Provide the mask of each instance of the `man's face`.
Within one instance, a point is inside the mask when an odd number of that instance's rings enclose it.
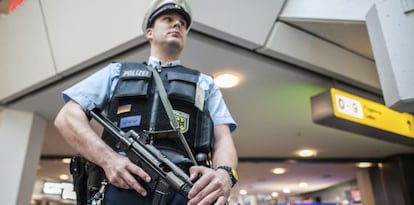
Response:
[[[186,28],[187,24],[183,17],[181,15],[174,12],[166,12],[168,13],[161,14],[155,21],[152,27],[147,29],[146,32],[147,37],[151,42],[153,46],[172,46],[181,50],[184,46],[186,41],[187,32]]]

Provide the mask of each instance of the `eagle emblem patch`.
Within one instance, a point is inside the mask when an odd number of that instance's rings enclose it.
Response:
[[[178,123],[180,131],[183,133],[186,133],[188,131],[189,127],[189,121],[190,115],[184,112],[176,110],[173,110],[173,111]]]

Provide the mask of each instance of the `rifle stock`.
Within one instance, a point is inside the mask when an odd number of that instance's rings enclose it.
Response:
[[[151,181],[147,184],[143,184],[150,191],[154,191],[154,199],[153,204],[163,204],[166,197],[164,197],[171,189],[188,198],[188,193],[194,184],[189,180],[189,176],[160,152],[157,148],[150,144],[143,142],[141,137],[133,130],[125,132],[115,125],[105,116],[95,109],[89,109],[89,115],[105,128],[111,135],[119,140],[122,147],[127,156],[131,161],[139,166],[150,175]]]

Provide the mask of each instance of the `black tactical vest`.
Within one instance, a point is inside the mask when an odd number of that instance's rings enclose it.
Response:
[[[119,126],[122,130],[127,131],[132,129],[142,136],[150,136],[150,142],[175,163],[191,163],[183,146],[176,133],[170,125],[170,121],[155,89],[156,84],[152,76],[153,73],[143,64],[139,63],[123,63],[121,68],[120,77],[115,89],[107,110],[107,114],[109,119]],[[207,109],[200,110],[195,106],[196,88],[200,73],[201,72],[181,66],[172,66],[174,67],[163,68],[159,74],[162,80],[169,99],[173,107],[175,116],[180,126],[181,131],[185,137],[192,151],[194,156],[210,153],[213,145],[213,125]],[[103,132],[103,138],[105,142],[117,151],[117,141],[107,133]]]

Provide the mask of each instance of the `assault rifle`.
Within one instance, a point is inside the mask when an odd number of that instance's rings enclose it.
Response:
[[[138,165],[151,176],[151,182],[144,184],[149,192],[153,191],[154,195],[152,205],[166,204],[166,196],[171,189],[188,198],[188,194],[193,185],[189,178],[189,176],[176,165],[160,152],[157,148],[150,144],[146,143],[144,138],[139,136],[134,130],[132,130],[125,132],[111,122],[107,117],[103,115],[96,109],[89,109],[89,115],[104,127],[105,130],[107,131],[120,142],[121,146],[129,159],[134,163]]]

